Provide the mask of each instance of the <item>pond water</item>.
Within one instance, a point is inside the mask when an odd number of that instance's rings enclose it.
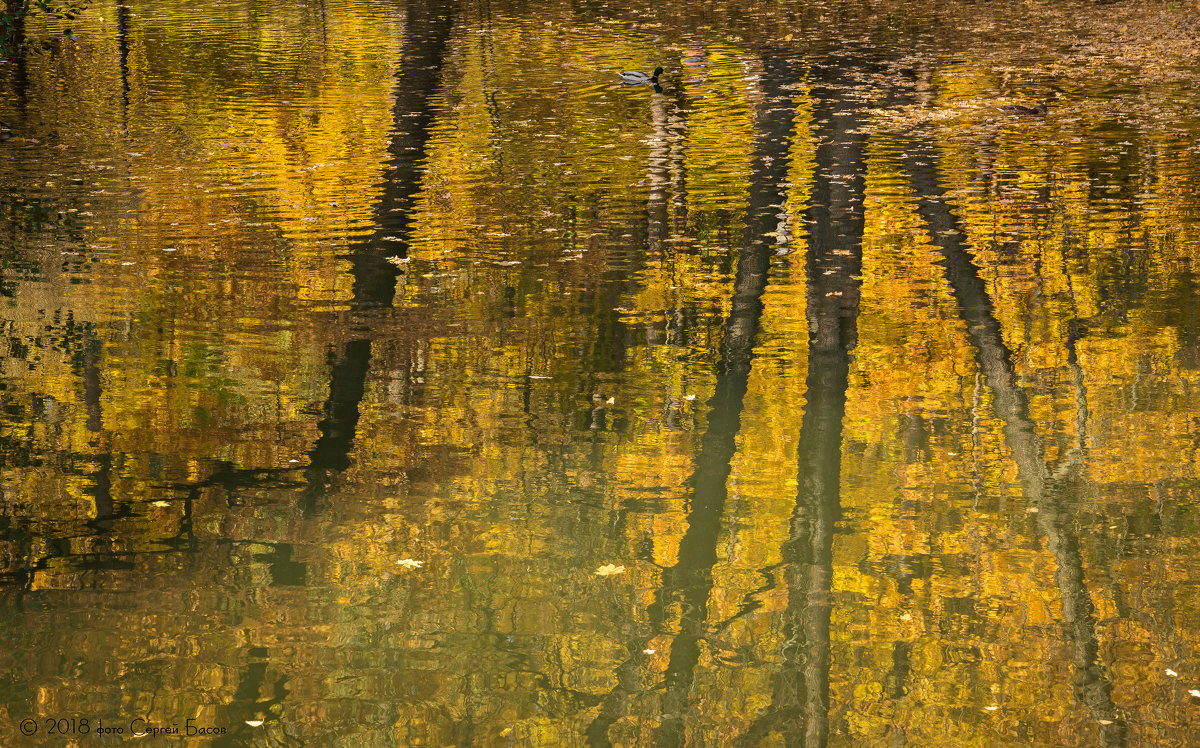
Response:
[[[375,746],[410,745],[1186,745],[1200,743],[1200,262],[1200,5],[906,2],[602,4],[343,0],[96,0],[72,22],[34,14],[19,29],[25,51],[0,63],[0,308],[0,745],[116,744],[158,728],[160,744]],[[616,72],[662,65],[658,85],[623,85]],[[1045,115],[1001,110],[1044,103]]]

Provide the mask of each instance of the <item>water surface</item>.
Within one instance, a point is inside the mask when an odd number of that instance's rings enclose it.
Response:
[[[0,117],[13,128],[0,153],[0,606],[4,619],[0,743],[62,746],[81,736],[49,734],[52,718],[125,729],[216,727],[215,745],[1186,745],[1200,740],[1197,430],[1200,414],[1200,209],[1194,6],[893,3],[612,4],[172,2],[91,5],[64,39],[60,23],[32,17],[23,29],[32,47],[0,66]],[[666,67],[659,86],[621,86],[616,71]],[[1041,102],[1047,116],[1007,115],[999,106]]]

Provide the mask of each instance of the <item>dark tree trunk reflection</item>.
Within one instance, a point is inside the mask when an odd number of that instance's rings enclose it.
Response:
[[[349,339],[332,353],[329,394],[318,426],[320,435],[309,456],[310,460],[303,503],[306,512],[315,512],[330,476],[348,467],[371,358],[371,312],[392,307],[398,270],[388,257],[405,257],[410,236],[413,204],[420,189],[420,173],[434,113],[432,99],[439,83],[453,22],[452,7],[444,2],[414,2],[409,3],[400,65],[394,94],[393,127],[382,195],[376,211],[375,232],[370,240],[354,249],[349,259],[354,280]]]
[[[25,14],[22,10],[23,0],[4,0],[5,13],[13,19],[7,28],[8,36],[7,40],[13,64],[13,90],[16,110],[20,123],[24,124],[28,114],[28,95],[30,84],[26,45]]]
[[[832,609],[833,535],[840,512],[840,481],[842,426],[847,394],[851,351],[856,344],[864,222],[863,197],[865,191],[864,136],[858,133],[863,121],[863,102],[847,97],[844,83],[862,64],[846,56],[828,76],[818,74],[812,92],[818,145],[811,201],[807,215],[810,231],[807,259],[807,315],[810,333],[806,407],[801,425],[798,452],[797,497],[783,554],[788,603],[784,616],[785,642],[780,669],[774,680],[771,705],[752,725],[743,742],[754,744],[770,732],[782,732],[787,745],[824,746],[829,734],[830,621]]]
[[[121,101],[122,132],[128,134],[128,123],[131,87],[130,82],[131,73],[129,61],[130,54],[129,43],[130,9],[128,5],[121,3],[116,7],[117,33],[117,38],[119,57],[119,66],[121,82]]]
[[[655,745],[682,745],[685,741],[685,717],[707,621],[708,604],[713,585],[712,574],[727,495],[727,487],[762,311],[762,294],[766,288],[772,247],[764,237],[777,232],[779,205],[784,202],[794,108],[785,86],[798,78],[799,65],[787,57],[772,55],[764,57],[763,98],[756,116],[757,139],[751,176],[748,212],[743,245],[737,264],[731,309],[727,319],[713,398],[709,402],[708,424],[689,484],[690,500],[686,531],[680,542],[677,563],[664,571],[661,586],[648,614],[653,628],[660,634],[669,607],[678,602],[682,612],[665,676],[664,717],[655,737]],[[604,699],[600,713],[586,731],[591,745],[608,745],[607,729],[621,716],[624,693],[633,689],[646,640],[638,640],[629,647],[631,658],[617,669],[618,687]]]
[[[1019,383],[985,284],[961,240],[957,218],[950,212],[934,168],[934,146],[925,138],[912,138],[902,158],[909,180],[918,193],[918,211],[942,257],[941,261],[967,327],[978,365],[993,392],[996,415],[1000,419],[1028,501],[1037,512],[1037,524],[1057,565],[1056,577],[1076,673],[1074,683],[1081,701],[1086,704],[1097,724],[1102,746],[1124,745],[1127,729],[1112,700],[1112,685],[1105,667],[1100,663],[1094,606],[1086,585],[1079,541],[1067,500],[1071,491],[1070,476],[1076,472],[1071,466],[1060,466],[1057,477],[1047,474],[1045,450],[1030,413],[1028,397]],[[1080,401],[1082,418],[1086,418],[1086,402]],[[1081,455],[1080,449],[1073,451],[1076,459]]]
[[[117,511],[112,494],[112,466],[113,458],[109,445],[109,438],[103,426],[102,342],[97,335],[94,326],[86,323],[81,331],[79,360],[84,388],[84,400],[87,416],[86,427],[91,435],[91,445],[94,450],[95,467],[89,492],[94,502],[96,515],[88,524],[100,532],[111,532],[113,519],[128,510]]]

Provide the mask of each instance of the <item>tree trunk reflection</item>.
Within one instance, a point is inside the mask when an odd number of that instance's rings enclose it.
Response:
[[[864,136],[858,133],[864,117],[863,102],[846,97],[844,84],[862,64],[848,55],[827,78],[818,72],[812,93],[818,145],[812,197],[807,214],[810,233],[807,261],[807,316],[809,325],[807,399],[799,440],[796,502],[783,555],[788,602],[784,617],[784,644],[780,669],[774,680],[771,705],[755,721],[742,741],[753,745],[771,732],[781,732],[787,745],[824,746],[829,738],[830,619],[832,610],[833,534],[840,512],[840,481],[842,424],[847,394],[851,351],[856,343],[864,221],[863,196],[865,191]]]
[[[648,616],[656,633],[660,633],[671,605],[678,602],[682,611],[666,671],[661,724],[655,735],[655,745],[682,745],[687,737],[685,719],[702,637],[706,633],[708,604],[713,584],[712,574],[728,491],[727,487],[762,310],[761,298],[767,284],[772,246],[764,239],[777,231],[779,206],[784,202],[794,108],[785,86],[798,78],[796,62],[781,55],[767,55],[764,59],[763,93],[756,119],[758,134],[751,177],[747,222],[736,271],[731,309],[726,321],[714,395],[709,402],[708,424],[689,484],[691,496],[686,531],[679,544],[677,564],[667,569]],[[608,745],[607,729],[621,716],[624,692],[632,690],[647,639],[640,639],[629,646],[631,658],[617,669],[618,687],[605,698],[600,713],[586,731],[590,745]]]
[[[902,157],[907,176],[918,194],[918,211],[942,257],[942,263],[966,325],[978,365],[994,395],[994,409],[1001,422],[1029,503],[1037,512],[1037,525],[1047,539],[1047,546],[1057,565],[1056,577],[1077,677],[1073,680],[1081,701],[1086,704],[1098,726],[1100,741],[1105,746],[1124,745],[1127,729],[1112,700],[1112,685],[1105,667],[1099,661],[1094,605],[1085,582],[1082,556],[1067,499],[1073,489],[1069,479],[1076,471],[1071,466],[1082,454],[1076,449],[1070,463],[1059,467],[1055,476],[1048,475],[1043,445],[1030,414],[1028,398],[1013,369],[1010,352],[1005,343],[984,282],[961,241],[957,218],[950,212],[933,166],[935,150],[931,142],[923,138],[912,138]],[[1082,416],[1086,418],[1086,400],[1078,400]]]

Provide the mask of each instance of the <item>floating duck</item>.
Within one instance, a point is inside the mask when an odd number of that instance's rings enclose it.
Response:
[[[1045,115],[1048,111],[1046,103],[1040,103],[1034,107],[1030,107],[1017,104],[1006,105],[999,107],[1001,111],[1009,114],[1026,115]]]
[[[657,84],[659,75],[665,70],[661,67],[657,67],[652,74],[648,74],[638,71],[623,71],[618,74],[624,83],[630,85],[636,85]]]

